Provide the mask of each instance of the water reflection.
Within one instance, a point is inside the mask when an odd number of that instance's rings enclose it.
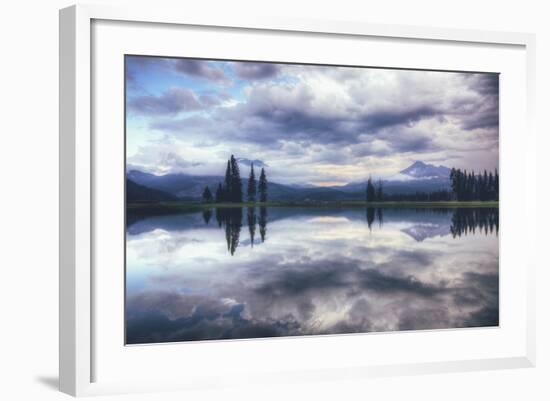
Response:
[[[256,212],[254,207],[248,207],[247,212],[247,221],[249,232],[250,242],[250,246],[253,247],[254,245],[254,241],[256,226]]]
[[[260,207],[260,211],[259,224],[261,240],[262,243],[265,242],[267,230],[267,220],[268,222],[267,208],[265,207]]]
[[[366,214],[367,224],[370,231],[372,227],[372,225],[373,221],[374,223],[375,215],[375,208],[371,207],[367,207],[366,210]]]
[[[499,223],[499,208],[458,208],[454,209],[446,208],[434,208],[424,209],[413,209],[415,213],[424,215],[433,214],[446,216],[451,215],[449,228],[444,224],[435,225],[429,222],[424,222],[409,228],[405,231],[419,241],[424,239],[429,236],[450,234],[454,237],[476,233],[493,234],[498,235]],[[370,231],[376,218],[380,229],[383,225],[384,208],[374,208],[370,207],[366,209],[366,222]],[[411,209],[407,209],[407,213],[411,213]]]
[[[211,209],[207,209],[203,211],[203,219],[205,223],[206,224],[208,225],[212,216],[212,211]]]
[[[498,209],[387,209],[269,208],[254,208],[219,208],[198,213],[132,217],[127,228],[127,343],[138,343],[380,331],[488,326],[498,325]],[[248,226],[248,235],[241,233],[243,223]],[[217,224],[209,224],[214,214]]]
[[[476,208],[472,209],[456,209],[453,214],[450,232],[452,233],[453,237],[470,234],[475,234],[476,230],[483,231],[485,235],[494,233],[498,234],[499,224],[498,209],[492,208]]]

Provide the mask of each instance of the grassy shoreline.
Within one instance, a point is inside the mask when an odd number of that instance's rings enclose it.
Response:
[[[162,210],[166,211],[189,210],[202,210],[220,207],[227,208],[260,207],[285,207],[330,208],[358,208],[373,207],[396,208],[460,208],[499,207],[499,201],[470,201],[466,202],[452,201],[401,201],[397,202],[391,201],[376,202],[356,201],[313,201],[309,202],[299,201],[277,201],[267,202],[217,203],[207,203],[183,201],[172,201],[174,202],[145,203],[130,203],[126,205],[129,211],[136,210]]]

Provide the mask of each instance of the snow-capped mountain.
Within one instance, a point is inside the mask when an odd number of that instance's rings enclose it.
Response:
[[[450,168],[443,166],[437,166],[419,161],[417,161],[408,167],[393,175],[382,180],[384,185],[384,189],[387,194],[408,194],[418,192],[430,192],[450,189]],[[339,190],[348,192],[352,191],[359,192],[364,191],[366,183],[366,181],[354,182],[338,188]],[[377,177],[373,177],[373,181],[377,181]]]
[[[408,181],[421,179],[422,180],[449,180],[450,168],[441,165],[437,166],[419,161],[415,161],[413,164],[393,176],[388,178],[389,181]]]

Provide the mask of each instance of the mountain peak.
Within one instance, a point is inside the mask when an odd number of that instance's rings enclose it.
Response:
[[[418,160],[416,161],[410,166],[409,165],[409,169],[411,167],[421,167],[429,165],[423,162]]]
[[[404,175],[414,178],[430,179],[435,178],[443,178],[448,179],[451,170],[447,167],[441,165],[439,166],[434,165],[420,161],[416,161],[411,165],[398,173]]]

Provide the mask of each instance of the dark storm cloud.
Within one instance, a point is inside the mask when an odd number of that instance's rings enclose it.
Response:
[[[251,80],[264,79],[271,78],[277,75],[280,71],[280,65],[272,63],[239,62],[231,63],[234,72],[237,77],[244,79]]]
[[[151,115],[176,114],[183,111],[192,111],[201,109],[203,106],[193,91],[186,88],[173,88],[159,96],[148,95],[136,97],[128,101],[128,105],[131,110],[140,114]]]
[[[126,60],[128,65],[127,72],[135,68],[142,69],[140,70],[158,68],[192,77],[218,82],[227,82],[231,81],[222,68],[216,65],[218,63],[212,61],[196,59],[172,58],[153,57],[141,56],[128,56]]]
[[[499,120],[498,99],[490,98],[482,100],[477,104],[464,111],[461,117],[461,125],[463,129],[468,131],[483,128],[490,128],[497,129],[499,125]]]
[[[194,59],[170,59],[169,63],[173,68],[176,71],[183,74],[215,81],[227,81],[228,78],[222,68],[216,66],[210,61]]]
[[[220,105],[222,101],[228,99],[227,95],[215,93],[208,93],[198,96],[190,89],[179,87],[175,87],[158,96],[151,95],[137,96],[128,100],[128,106],[131,111],[143,115],[175,115],[181,112],[187,112],[201,110]]]
[[[461,104],[455,104],[455,108],[454,112],[461,117],[462,123],[462,128],[466,130],[473,130],[481,128],[489,128],[498,129],[499,123],[499,74],[472,74],[470,75],[465,75],[465,80],[468,87],[480,95],[475,100],[465,101]]]
[[[301,98],[296,99],[279,96],[274,99],[269,99],[269,93],[253,90],[246,103],[231,108],[218,111],[217,115],[201,118],[154,121],[150,124],[152,128],[173,131],[178,131],[184,128],[188,130],[203,130],[223,138],[229,138],[238,142],[247,142],[266,145],[273,145],[281,141],[321,144],[358,145],[352,149],[355,156],[378,155],[386,155],[391,153],[422,152],[437,150],[433,135],[427,133],[403,132],[422,120],[436,117],[442,113],[433,107],[412,105],[363,111],[352,110],[340,115],[333,115],[313,106],[311,97],[304,93]],[[386,140],[387,146],[383,148],[370,146],[370,140]]]
[[[432,138],[424,135],[407,135],[405,132],[400,135],[392,135],[392,144],[395,151],[403,153],[408,152],[415,152],[432,151],[439,150],[441,147],[436,145]],[[399,137],[399,140],[396,138]]]
[[[351,148],[351,152],[353,156],[359,157],[372,156],[370,155],[383,156],[392,155],[397,153],[418,152],[424,152],[437,151],[442,148],[435,142],[433,138],[423,133],[409,132],[400,128],[393,128],[379,133],[378,135],[371,135],[363,137],[361,142]]]
[[[499,74],[473,74],[468,76],[469,86],[472,89],[485,96],[498,96],[499,92]]]
[[[399,125],[411,126],[412,125],[423,119],[430,118],[440,114],[442,111],[430,106],[421,105],[419,106],[412,105],[412,106],[399,110],[389,109],[372,112],[363,117],[363,125],[365,129],[372,131],[376,131],[387,127]]]
[[[402,135],[399,131],[383,130],[389,127],[403,126],[408,127],[421,120],[436,115],[436,111],[430,108],[422,107],[397,111],[382,110],[360,114],[351,112],[346,116],[330,116],[323,110],[316,110],[299,103],[287,101],[283,98],[273,102],[251,99],[247,105],[241,105],[238,109],[224,110],[218,120],[203,121],[217,127],[219,131],[239,140],[268,145],[284,140],[295,142],[348,145],[361,143],[359,135],[367,135],[362,142],[368,144],[369,137],[373,139],[386,139],[391,142],[391,147],[386,150],[369,149],[370,152],[384,154],[390,152],[400,152],[430,150],[433,141],[428,135]],[[163,127],[172,128],[188,125],[188,121],[178,121]]]

